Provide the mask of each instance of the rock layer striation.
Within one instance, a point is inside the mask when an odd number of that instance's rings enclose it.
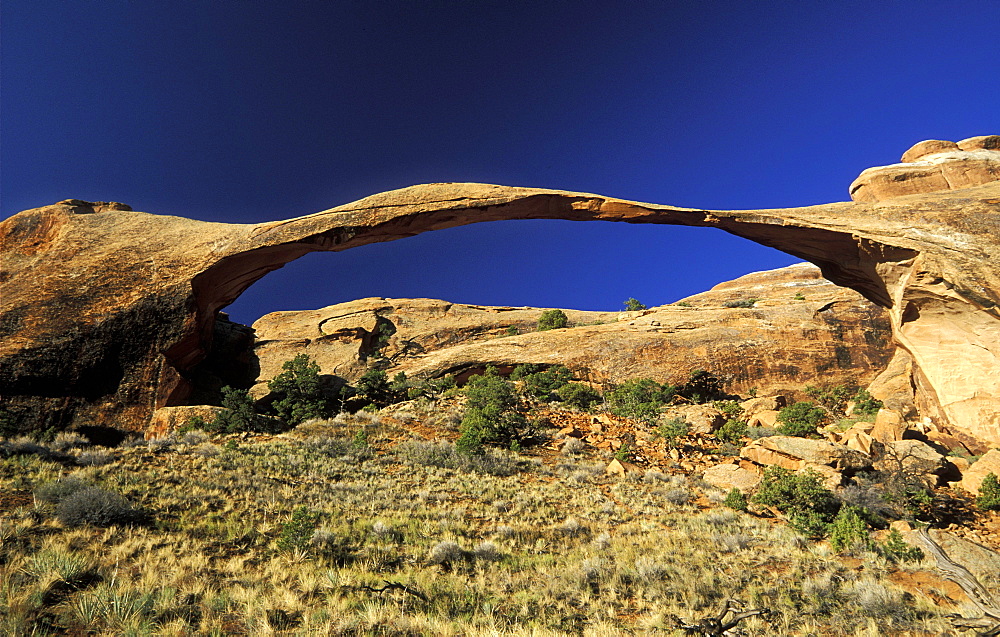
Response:
[[[895,340],[907,360],[920,409],[927,415],[985,439],[1000,442],[1000,249],[1000,182],[943,190],[931,179],[899,196],[775,210],[711,211],[628,201],[591,194],[479,184],[430,184],[383,193],[305,217],[256,225],[222,224],[130,211],[126,206],[70,200],[20,213],[0,223],[0,391],[3,407],[33,427],[65,427],[74,422],[103,421],[143,429],[155,407],[186,404],[192,393],[192,380],[212,352],[216,314],[261,276],[310,251],[335,251],[476,222],[515,219],[556,219],[669,224],[718,228],[816,263],[826,279],[853,289],[888,310]],[[996,154],[989,137],[971,152]]]

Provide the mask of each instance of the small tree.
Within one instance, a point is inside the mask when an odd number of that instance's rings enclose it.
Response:
[[[995,474],[990,471],[982,481],[979,490],[979,495],[976,501],[977,507],[984,510],[1000,510],[1000,482]]]
[[[801,474],[796,474],[778,466],[771,466],[766,469],[757,491],[752,498],[753,502],[774,507],[788,516],[791,527],[810,537],[823,537],[826,533],[827,527],[839,510],[839,504],[833,493],[822,486],[818,475],[811,471]]]
[[[289,425],[296,425],[306,420],[328,416],[332,411],[328,399],[322,391],[319,375],[320,366],[307,355],[303,353],[284,363],[282,372],[268,383],[269,390],[279,397],[271,404],[275,414]]]
[[[372,404],[378,407],[383,407],[392,403],[394,393],[390,385],[390,382],[385,371],[377,369],[370,369],[355,383],[355,388],[359,396],[367,400]],[[403,379],[405,385],[405,374]]]
[[[543,311],[539,319],[537,326],[538,331],[544,331],[554,329],[567,327],[568,323],[568,318],[562,310],[556,309]]]
[[[675,447],[679,439],[689,433],[689,426],[682,418],[673,418],[659,425],[657,432],[666,442],[669,447]]]
[[[278,548],[284,551],[303,551],[307,549],[319,522],[320,514],[309,510],[306,506],[299,506],[293,512],[291,520],[283,525],[281,533],[277,541]]]
[[[519,444],[531,436],[531,428],[524,416],[518,412],[518,400],[513,383],[499,376],[494,367],[489,367],[484,374],[472,377],[463,389],[467,399],[465,415],[460,426],[461,435],[456,442],[456,449],[467,454],[480,453],[484,444],[495,444],[508,447],[515,442]]]
[[[748,508],[748,502],[746,496],[738,489],[735,487],[728,492],[723,502],[724,506],[737,511],[746,512]]]
[[[267,420],[256,413],[254,407],[254,401],[247,390],[227,386],[222,388],[222,406],[228,410],[220,412],[211,423],[205,423],[205,430],[214,433],[256,432],[261,433],[267,433],[272,431],[271,425]]]
[[[869,536],[869,526],[862,517],[858,508],[847,504],[841,508],[830,527],[830,542],[833,549],[838,552],[849,549],[871,550],[874,546]]]
[[[776,429],[781,435],[806,437],[817,433],[817,427],[825,420],[826,412],[821,408],[816,406],[811,402],[806,401],[795,403],[780,410],[777,419],[781,423]]]
[[[659,414],[660,408],[671,401],[675,395],[675,387],[668,385],[662,385],[651,379],[630,379],[616,387],[605,395],[611,412],[618,416],[651,422],[655,421]]]
[[[588,409],[595,403],[601,400],[601,394],[585,383],[571,382],[558,389],[558,394],[561,400],[567,405],[584,410]]]
[[[646,305],[638,301],[637,299],[630,297],[624,303],[625,311],[640,311],[648,309]]]

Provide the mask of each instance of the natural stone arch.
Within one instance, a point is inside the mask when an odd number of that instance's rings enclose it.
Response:
[[[595,220],[715,227],[815,263],[829,280],[854,289],[890,311],[896,341],[915,364],[914,380],[923,412],[989,440],[1000,440],[1000,284],[996,264],[1000,219],[1000,185],[996,181],[965,189],[886,198],[881,201],[836,203],[798,208],[740,211],[712,211],[628,201],[591,194],[479,184],[430,184],[383,193],[305,217],[255,225],[209,223],[129,211],[125,205],[69,201],[20,213],[0,224],[3,261],[0,327],[0,391],[5,403],[61,416],[48,424],[65,427],[72,419],[112,419],[141,430],[155,407],[185,403],[190,388],[186,378],[210,346],[214,315],[262,276],[311,251],[336,251],[471,223],[515,219]]]

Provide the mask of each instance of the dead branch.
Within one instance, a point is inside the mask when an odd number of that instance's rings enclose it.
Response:
[[[704,618],[696,623],[691,623],[675,617],[678,627],[691,635],[701,635],[705,637],[723,637],[726,632],[734,628],[743,620],[753,616],[770,614],[770,610],[765,608],[748,610],[743,610],[744,603],[731,598],[726,601],[718,615]],[[726,616],[732,613],[727,621]]]
[[[422,593],[412,588],[397,582],[391,582],[387,580],[383,580],[385,585],[381,588],[376,588],[366,585],[354,587],[354,590],[371,592],[374,593],[380,593],[389,590],[399,590],[407,593],[425,602],[429,602],[429,599]]]

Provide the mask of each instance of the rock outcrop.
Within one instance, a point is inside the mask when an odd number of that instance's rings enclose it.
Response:
[[[257,279],[309,251],[335,251],[475,222],[514,219],[598,220],[714,227],[781,250],[818,265],[827,279],[855,290],[889,310],[895,341],[912,361],[912,381],[921,413],[987,440],[1000,441],[1000,276],[997,265],[1000,243],[1000,182],[964,187],[947,174],[948,191],[936,179],[912,180],[919,188],[889,192],[857,201],[776,210],[712,211],[626,201],[592,194],[474,184],[431,184],[379,194],[306,217],[255,225],[221,224],[129,211],[125,206],[70,200],[20,213],[0,223],[0,392],[3,407],[20,418],[23,427],[64,427],[74,422],[96,421],[145,428],[155,407],[187,404],[192,394],[192,381],[212,351],[216,314]],[[983,154],[987,164],[999,155],[990,136],[968,153]],[[967,157],[943,158],[938,164],[963,165]]]
[[[377,354],[390,375],[403,371],[412,378],[455,374],[461,379],[490,365],[508,369],[523,363],[564,364],[580,377],[600,385],[616,384],[639,376],[679,385],[693,369],[708,369],[724,378],[730,391],[757,390],[795,395],[806,385],[866,384],[884,368],[892,354],[891,331],[886,312],[854,292],[825,281],[810,263],[747,275],[676,304],[637,312],[590,312],[566,310],[570,328],[536,332],[541,308],[472,306],[425,299],[363,299],[316,310],[270,313],[255,323],[260,373],[255,395],[266,394],[265,382],[280,373],[282,363],[305,351],[319,363],[322,373],[343,377],[352,382],[365,372]],[[728,307],[724,304],[757,298],[754,308]]]

